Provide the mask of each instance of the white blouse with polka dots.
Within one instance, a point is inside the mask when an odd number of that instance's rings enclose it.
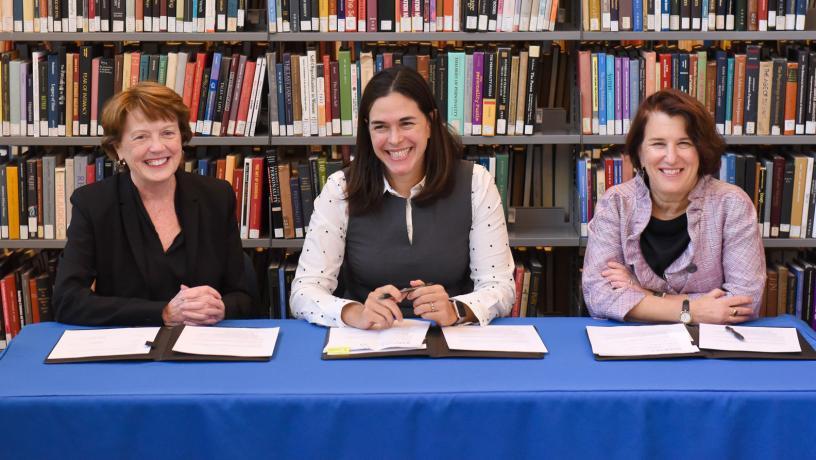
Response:
[[[345,198],[345,176],[342,171],[331,174],[316,200],[291,291],[290,304],[294,317],[305,319],[313,323],[328,326],[345,326],[341,319],[341,311],[344,306],[355,301],[333,296],[332,292],[336,288],[345,250],[345,230],[348,222],[348,207]],[[471,277],[474,283],[474,292],[454,297],[469,306],[482,325],[486,325],[495,317],[509,315],[515,300],[514,266],[500,196],[490,173],[480,165],[474,165],[472,178],[472,214],[473,224],[469,236],[471,244],[470,263]],[[419,193],[424,185],[424,180],[413,187],[406,203],[406,221],[409,240],[412,239],[411,199]],[[386,192],[399,195],[384,178]]]

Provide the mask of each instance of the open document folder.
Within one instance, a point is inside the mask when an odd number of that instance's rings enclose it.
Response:
[[[45,361],[47,363],[61,363],[132,360],[179,361],[268,361],[273,356],[278,334],[280,328],[237,328],[215,327],[177,326],[173,327],[149,327],[102,329],[65,330]]]
[[[406,319],[397,323],[391,328],[383,330],[362,330],[350,328],[330,328],[327,333],[326,343],[321,357],[325,360],[400,356],[451,357],[535,358],[542,358],[547,351],[534,326],[464,326],[437,328],[431,328],[428,321]]]
[[[729,326],[731,330],[722,325],[703,324],[686,326],[680,323],[668,325],[645,325],[604,327],[588,326],[586,328],[591,347],[596,360],[626,360],[695,357],[707,358],[816,360],[816,352],[795,328],[746,326]]]

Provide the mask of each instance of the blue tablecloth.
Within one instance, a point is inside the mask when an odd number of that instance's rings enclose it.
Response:
[[[716,360],[695,359],[609,362],[594,362],[584,326],[609,323],[583,318],[500,319],[497,324],[535,324],[550,352],[543,360],[397,358],[368,360],[320,361],[325,329],[297,321],[227,321],[228,326],[281,326],[275,358],[265,363],[191,363],[143,362],[46,365],[42,362],[66,326],[49,322],[25,327],[0,360],[0,458],[523,458],[816,458],[816,444],[810,431],[816,410],[816,362],[802,361]],[[760,325],[797,325],[813,344],[816,338],[804,324],[787,316],[755,322]]]

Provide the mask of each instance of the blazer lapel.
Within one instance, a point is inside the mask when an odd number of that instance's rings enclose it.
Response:
[[[199,198],[195,189],[190,182],[190,177],[185,173],[180,172],[176,173],[178,192],[180,196],[181,209],[177,211],[181,216],[181,224],[184,235],[187,266],[188,281],[194,285],[197,285],[197,280],[194,275],[199,271],[195,269],[197,260],[199,231]]]
[[[126,236],[135,262],[143,280],[147,283],[147,263],[144,257],[145,251],[144,242],[140,235],[138,217],[138,211],[134,195],[135,190],[128,172],[124,172],[117,175],[118,181],[118,189],[120,206],[122,221]]]

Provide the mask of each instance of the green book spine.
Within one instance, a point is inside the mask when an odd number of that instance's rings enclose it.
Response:
[[[448,59],[448,81],[447,110],[448,122],[452,130],[459,135],[464,135],[464,106],[465,102],[464,98],[465,62],[465,53],[462,51],[452,51],[447,53]]]
[[[698,101],[705,105],[706,93],[705,89],[706,87],[707,54],[705,51],[704,51],[697,52],[698,57],[697,66],[697,82],[696,86],[697,90],[697,97]]]
[[[340,102],[341,124],[341,134],[350,136],[353,132],[352,125],[352,110],[351,85],[350,52],[347,50],[341,50],[338,54],[338,60],[340,71]]]
[[[158,83],[162,85],[166,85],[167,69],[168,57],[166,54],[162,54],[159,58],[158,82]]]
[[[508,210],[508,191],[509,169],[509,154],[505,151],[495,154],[496,162],[496,178],[495,176],[496,183],[501,199],[503,209],[506,217]]]

